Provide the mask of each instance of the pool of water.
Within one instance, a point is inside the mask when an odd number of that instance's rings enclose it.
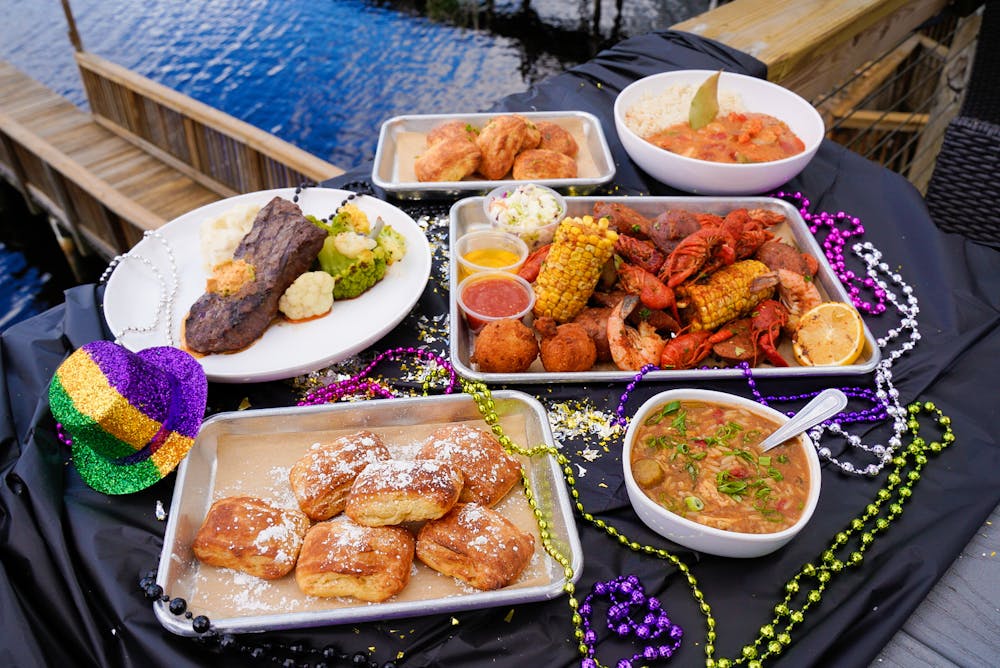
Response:
[[[84,48],[274,134],[345,169],[373,158],[380,123],[394,115],[416,113],[460,113],[481,111],[505,95],[524,91],[538,80],[589,59],[599,49],[623,37],[668,26],[706,9],[710,0],[597,0],[540,0],[475,4],[475,0],[194,0],[183,2],[153,2],[134,0],[70,0]],[[0,56],[81,106],[86,103],[59,1],[5,0],[8,11],[0,26]]]

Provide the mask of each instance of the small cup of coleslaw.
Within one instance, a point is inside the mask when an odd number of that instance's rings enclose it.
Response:
[[[518,236],[528,245],[530,252],[551,242],[556,228],[567,212],[566,201],[559,193],[552,189],[544,186],[529,183],[515,186],[509,185],[499,187],[490,192],[484,200],[484,208],[487,218],[494,227]]]

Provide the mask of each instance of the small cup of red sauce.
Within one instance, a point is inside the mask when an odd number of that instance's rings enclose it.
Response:
[[[491,321],[505,319],[523,319],[531,310],[535,301],[535,295],[530,283],[519,276],[505,271],[485,271],[475,273],[462,280],[457,289],[457,302],[471,330],[476,333]]]

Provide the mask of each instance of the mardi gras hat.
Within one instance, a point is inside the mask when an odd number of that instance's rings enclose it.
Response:
[[[72,460],[85,482],[93,488],[107,494],[126,494],[145,489],[169,474],[192,447],[203,418],[207,399],[207,380],[201,365],[188,353],[174,347],[154,347],[134,353],[111,341],[94,341],[76,350],[59,366],[50,384],[49,399],[52,414],[61,427],[64,439],[72,446]]]

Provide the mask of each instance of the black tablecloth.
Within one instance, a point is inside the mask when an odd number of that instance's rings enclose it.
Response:
[[[867,550],[862,566],[842,571],[807,615],[777,664],[865,666],[896,632],[1000,500],[995,478],[1000,458],[991,430],[997,421],[996,380],[1000,375],[1000,253],[936,230],[918,193],[902,178],[827,141],[804,173],[786,187],[809,196],[813,211],[846,211],[863,219],[866,235],[919,298],[919,343],[892,367],[902,402],[932,401],[951,418],[958,442],[929,462],[902,517]],[[243,665],[250,660],[244,653],[216,652],[162,630],[137,584],[140,575],[157,566],[165,523],[156,517],[157,502],[170,507],[174,475],[140,493],[122,497],[103,496],[83,484],[56,436],[46,400],[47,383],[61,360],[80,344],[110,336],[100,314],[101,288],[85,285],[68,292],[65,304],[6,331],[0,338],[2,398],[0,405],[0,564],[0,617],[3,621],[0,662],[6,665]],[[588,466],[579,484],[583,505],[637,541],[670,549],[690,567],[717,619],[716,657],[735,657],[771,618],[785,582],[806,562],[815,562],[837,532],[862,511],[886,480],[849,476],[825,465],[821,503],[810,525],[794,542],[768,557],[748,560],[719,559],[676,548],[644,528],[631,511],[619,472],[621,462],[613,451]],[[350,650],[372,648],[379,663],[405,653],[403,665],[569,666],[579,662],[565,596],[551,601],[450,615],[258,635],[242,640],[321,647],[331,643]],[[630,39],[525,94],[504,98],[496,110],[584,109],[600,117],[617,163],[614,194],[680,194],[652,181],[630,163],[617,141],[611,112],[614,96],[624,85],[644,75],[677,68],[718,68],[764,76],[764,67],[755,59],[690,35],[668,32]],[[704,663],[705,627],[683,578],[667,563],[629,551],[586,522],[579,522],[586,563],[578,588],[581,599],[595,581],[634,572],[687,632],[675,666]],[[245,397],[252,407],[288,406],[298,398],[289,383],[210,387],[209,412],[235,409]],[[622,385],[518,387],[551,400],[587,396],[604,411],[615,410]],[[830,379],[760,380],[763,394],[801,393],[828,385],[873,386],[868,376],[834,382]],[[415,332],[403,324],[375,346],[377,351],[416,343]],[[416,308],[426,313],[445,313],[445,297],[429,287]],[[674,384],[645,382],[632,394],[629,409]],[[632,653],[618,643],[601,642],[597,654],[605,665]],[[867,318],[877,337],[900,323],[892,308],[884,316]],[[697,386],[751,395],[745,381],[697,382]],[[890,428],[884,423],[860,433],[867,442],[886,442]],[[368,179],[361,169],[330,182],[335,186]]]

